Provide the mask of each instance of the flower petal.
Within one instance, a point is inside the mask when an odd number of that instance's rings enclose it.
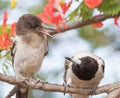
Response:
[[[102,22],[100,22],[92,24],[93,27],[100,28],[104,25],[103,24]]]
[[[84,0],[85,3],[87,7],[91,8],[92,9],[93,9],[98,6],[102,3],[102,0]]]

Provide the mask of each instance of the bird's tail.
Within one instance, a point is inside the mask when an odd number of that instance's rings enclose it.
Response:
[[[21,89],[19,89],[16,93],[16,98],[28,98],[28,90],[27,88],[25,92],[21,92]]]
[[[72,98],[90,98],[88,97],[90,96],[86,95],[74,94],[72,94]]]

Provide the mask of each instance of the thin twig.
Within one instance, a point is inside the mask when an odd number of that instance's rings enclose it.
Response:
[[[5,98],[10,98],[18,91],[18,87],[16,85],[9,93]]]
[[[118,15],[103,15],[105,14],[97,16],[96,16],[91,19],[85,21],[77,20],[77,21],[73,23],[72,21],[72,23],[67,25],[67,28],[61,27],[60,29],[61,33],[65,32],[66,31],[79,28],[85,26],[89,25],[103,21],[107,19],[113,18],[119,16],[120,16],[120,13],[116,14]],[[49,33],[53,35],[56,34],[60,34],[56,32],[58,31],[54,31]]]

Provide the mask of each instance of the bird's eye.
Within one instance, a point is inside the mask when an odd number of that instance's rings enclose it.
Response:
[[[33,26],[35,28],[39,26],[40,25],[36,24]]]

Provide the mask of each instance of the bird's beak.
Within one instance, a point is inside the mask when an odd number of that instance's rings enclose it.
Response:
[[[70,61],[72,61],[72,59],[68,57],[66,57],[64,58]]]
[[[54,32],[55,30],[50,28],[42,27],[38,28],[37,27],[37,31],[39,31],[39,32],[52,38],[54,37],[50,34],[50,32]]]

